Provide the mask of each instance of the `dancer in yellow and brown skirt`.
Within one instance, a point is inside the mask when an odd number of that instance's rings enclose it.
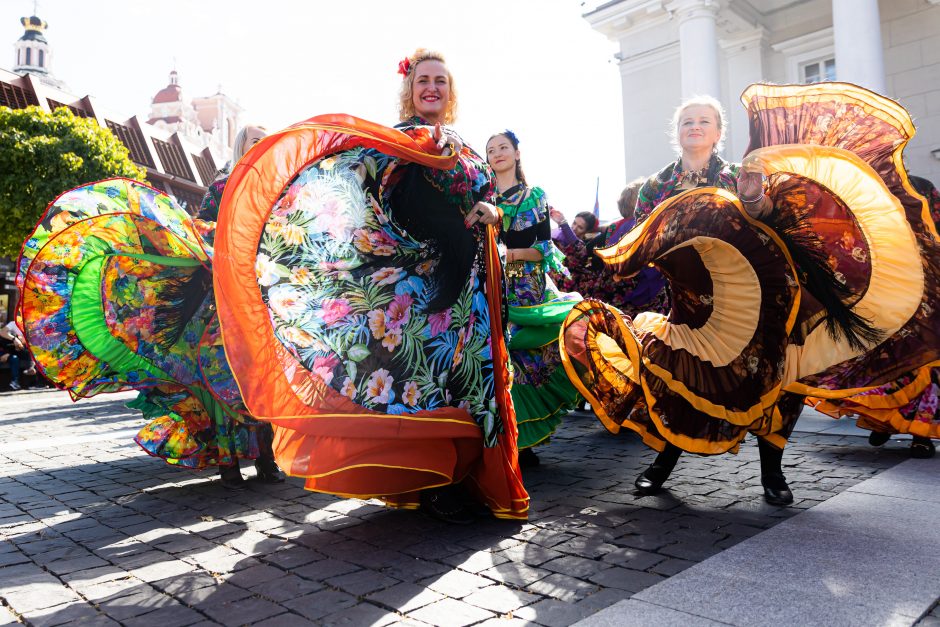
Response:
[[[737,195],[722,186],[696,187],[668,198],[641,192],[654,206],[645,221],[614,246],[597,253],[620,274],[630,275],[652,262],[669,279],[674,303],[669,317],[644,313],[632,318],[591,299],[576,306],[566,321],[562,338],[567,372],[610,430],[633,429],[655,450],[677,449],[700,454],[734,452],[748,432],[760,437],[763,463],[770,448],[782,451],[805,395],[830,399],[843,398],[892,381],[937,359],[940,348],[940,279],[936,262],[939,245],[921,199],[910,186],[899,155],[914,132],[909,115],[895,102],[850,84],[819,84],[808,86],[753,85],[742,95],[751,124],[751,145],[738,176]],[[778,467],[761,463],[765,497],[770,503],[785,504],[793,498]],[[668,458],[660,470],[654,465],[637,480],[642,492],[644,477],[652,489],[662,485],[671,470]],[[850,232],[860,251],[842,255],[836,242]],[[673,178],[685,178],[673,168],[657,177],[661,188],[678,187]],[[763,185],[740,184],[756,174],[766,177]],[[707,139],[710,131],[697,130],[692,139]],[[688,177],[708,177],[711,166]]]
[[[891,383],[861,392],[848,398],[824,400],[810,397],[806,402],[818,410],[835,418],[846,416],[857,416],[857,426],[870,430],[869,443],[875,446],[883,446],[894,434],[911,434],[910,457],[924,459],[933,457],[936,450],[932,439],[940,439],[940,366],[927,366],[905,374]],[[940,222],[940,193],[931,182],[921,177],[908,176],[912,186],[926,201],[934,226]],[[857,254],[855,239],[846,233],[839,245],[850,254]]]

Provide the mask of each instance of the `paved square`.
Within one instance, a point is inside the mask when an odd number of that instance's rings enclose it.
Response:
[[[130,438],[143,420],[122,405],[133,395],[105,397],[72,404],[63,392],[0,395],[0,623],[51,625],[68,623],[178,626],[212,624],[304,625],[309,624],[513,625],[532,622],[550,626],[571,624],[665,579],[908,458],[905,442],[874,449],[858,436],[797,433],[783,460],[797,502],[790,508],[771,507],[762,501],[756,443],[745,442],[738,456],[682,457],[664,495],[638,497],[632,481],[654,456],[634,435],[610,436],[591,415],[572,413],[548,446],[538,449],[543,465],[524,474],[533,501],[529,522],[515,523],[486,518],[468,527],[447,526],[415,512],[391,510],[374,501],[345,500],[303,491],[298,479],[274,487],[250,482],[247,492],[226,492],[211,472],[198,473],[170,467],[140,451]]]

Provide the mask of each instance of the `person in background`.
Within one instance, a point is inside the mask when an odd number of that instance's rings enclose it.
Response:
[[[622,218],[603,227],[597,235],[586,241],[576,238],[569,238],[570,243],[560,246],[565,256],[565,264],[569,276],[553,271],[552,277],[561,290],[578,292],[585,298],[595,298],[614,306],[630,316],[634,316],[643,311],[652,311],[665,314],[669,309],[669,300],[665,280],[659,271],[653,268],[646,268],[636,275],[625,279],[618,276],[606,266],[593,254],[595,250],[612,245],[635,226],[634,213],[639,189],[647,179],[635,179],[623,189],[617,203]],[[552,208],[551,217],[564,230],[566,226],[564,215],[559,211]]]
[[[233,167],[251,147],[268,135],[267,129],[263,126],[251,124],[241,128],[236,135],[233,146],[233,153],[231,161],[224,166],[216,175],[216,177],[210,185],[200,205],[197,218],[207,221],[216,221],[218,216],[218,210],[224,188]]]
[[[21,374],[31,376],[36,374],[36,370],[31,361],[24,336],[12,321],[0,328],[0,364],[6,364],[10,367],[11,379],[9,386],[12,391],[19,391],[22,387],[20,380]]]
[[[559,305],[581,301],[580,294],[559,292],[549,275],[549,271],[564,272],[563,255],[552,242],[547,195],[542,188],[528,185],[522,168],[518,138],[512,131],[506,130],[490,136],[486,146],[486,158],[496,177],[496,201],[503,215],[500,239],[506,247],[506,276],[511,338],[510,353],[514,371],[512,394],[519,430],[520,465],[527,467],[539,465],[539,460],[532,447],[546,442],[556,429],[563,416],[578,405],[582,398],[568,378],[562,366],[557,339],[560,323],[570,309]],[[526,343],[522,338],[527,334],[538,333],[539,337]],[[523,342],[522,347],[515,348],[512,342]]]
[[[201,203],[197,218],[206,222],[215,222],[218,218],[219,205],[228,179],[235,164],[259,141],[268,135],[264,126],[250,124],[241,128],[236,135],[234,142],[232,160],[219,171],[215,179],[210,185]],[[286,480],[275,462],[272,448],[273,438],[273,430],[270,423],[256,424],[259,449],[259,456],[255,461],[258,480],[267,483],[278,483]],[[219,473],[224,487],[235,490],[243,489],[243,480],[237,459],[233,464],[219,467]],[[211,242],[214,238],[214,228],[202,232],[206,240]]]

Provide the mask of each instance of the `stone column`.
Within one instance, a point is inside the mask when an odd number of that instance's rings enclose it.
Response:
[[[684,99],[696,95],[709,95],[717,98],[721,97],[716,16],[719,8],[717,0],[676,0],[665,6],[677,17],[680,46],[682,96]]]
[[[881,29],[878,0],[832,0],[833,30],[837,78],[841,81],[851,82],[880,93],[884,94],[886,89]]]

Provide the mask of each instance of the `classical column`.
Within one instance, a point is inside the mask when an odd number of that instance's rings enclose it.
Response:
[[[885,93],[886,88],[880,18],[878,0],[832,0],[833,28],[837,80],[854,83],[880,93]]]
[[[676,0],[666,5],[666,9],[673,13],[678,21],[680,49],[682,97],[687,98],[694,95],[709,95],[717,98],[721,97],[716,18],[719,6],[717,0]]]

